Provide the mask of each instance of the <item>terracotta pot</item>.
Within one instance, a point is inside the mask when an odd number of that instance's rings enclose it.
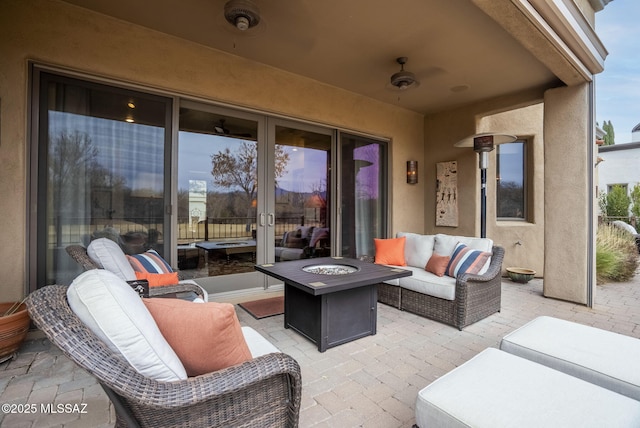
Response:
[[[23,302],[17,311],[8,316],[2,316],[7,310],[11,308],[14,303],[0,303],[0,362],[6,361],[17,351],[24,340],[28,332],[30,323],[30,318],[25,304]]]

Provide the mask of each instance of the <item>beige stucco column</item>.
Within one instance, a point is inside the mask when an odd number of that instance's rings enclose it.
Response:
[[[545,178],[544,183],[545,230],[544,285],[543,292],[545,296],[590,305],[592,304],[592,292],[595,288],[593,210],[593,130],[592,116],[593,96],[591,83],[554,89],[545,92],[544,105],[544,138]]]

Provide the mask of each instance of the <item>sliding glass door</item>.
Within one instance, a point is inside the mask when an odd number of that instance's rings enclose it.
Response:
[[[331,130],[300,124],[275,120],[271,120],[269,128],[271,138],[275,143],[273,160],[274,170],[270,173],[273,177],[271,212],[274,213],[269,225],[273,227],[274,251],[270,261],[283,261],[328,256],[331,252],[331,211],[332,206],[331,175],[333,136]]]
[[[57,283],[67,284],[83,270],[65,252],[66,247],[72,244],[88,245],[91,240],[101,237],[109,238],[120,244],[126,253],[133,254],[152,248],[164,255],[165,245],[170,235],[170,226],[165,215],[165,208],[168,204],[166,188],[170,176],[167,159],[171,131],[170,127],[171,99],[78,80],[41,72],[36,74],[37,91],[34,100],[35,132],[38,136],[37,148],[32,157],[32,181],[37,183],[36,195],[38,214],[31,238],[32,247],[36,249],[37,262],[32,264],[31,278],[40,286]]]
[[[253,266],[260,260],[264,260],[263,242],[265,238],[258,232],[258,202],[263,186],[257,175],[262,168],[258,142],[264,140],[264,119],[258,116],[190,102],[182,101],[179,113],[177,188],[177,261],[183,277],[195,278],[211,292],[226,292],[240,288],[260,286],[260,279]]]
[[[387,237],[388,213],[388,175],[387,171],[388,157],[388,146],[386,142],[366,137],[341,132],[340,142],[341,224],[340,240],[341,244],[341,256],[356,258],[366,255],[371,256],[375,254],[374,239]]]
[[[212,294],[267,287],[270,280],[255,271],[254,264],[340,255],[355,257],[373,253],[373,238],[387,236],[387,143],[325,127],[166,96],[157,95],[55,73],[33,67],[31,179],[30,252],[29,284],[32,289],[53,283],[68,284],[83,270],[65,251],[72,244],[88,245],[92,240],[104,237],[116,241],[127,255],[154,249],[179,270],[181,277],[194,279]]]
[[[211,292],[224,292],[267,285],[266,278],[254,270],[254,264],[330,255],[330,170],[333,140],[331,131],[231,110],[184,101],[181,105],[179,119],[177,185],[177,261],[183,276],[194,278]]]

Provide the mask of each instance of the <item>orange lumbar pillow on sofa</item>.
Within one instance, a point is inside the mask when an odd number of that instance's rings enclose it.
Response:
[[[440,277],[444,276],[445,272],[450,260],[450,256],[443,256],[433,253],[431,257],[425,267],[425,270],[434,274]]]
[[[170,285],[175,285],[179,283],[178,272],[164,273],[157,273],[139,272],[135,272],[136,278],[139,280],[147,280],[150,287],[154,287]]]

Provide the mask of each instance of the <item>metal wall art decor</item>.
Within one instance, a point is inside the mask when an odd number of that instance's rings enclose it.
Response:
[[[457,182],[457,161],[450,161],[436,163],[436,226],[458,227],[458,205]]]

